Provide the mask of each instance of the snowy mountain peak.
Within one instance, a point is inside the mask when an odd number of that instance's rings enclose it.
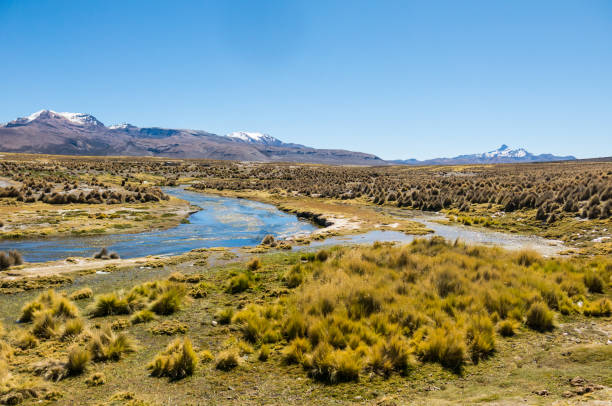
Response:
[[[482,154],[482,157],[491,158],[505,157],[506,158],[521,158],[526,156],[529,154],[526,150],[522,148],[516,149],[510,149],[506,144],[502,144],[497,150],[490,151]]]
[[[36,112],[26,117],[22,117],[8,123],[4,126],[7,127],[22,126],[41,119],[65,119],[74,125],[85,126],[105,126],[93,116],[89,114],[65,112],[57,112],[45,109]]]
[[[225,136],[231,138],[245,142],[250,143],[262,144],[267,145],[279,145],[283,143],[274,137],[270,136],[270,135],[257,132],[246,132],[240,131],[238,132],[233,132]]]

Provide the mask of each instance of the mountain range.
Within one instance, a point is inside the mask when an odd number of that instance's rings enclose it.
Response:
[[[421,161],[414,159],[388,161],[395,164],[412,165],[448,165],[471,164],[513,163],[528,162],[545,162],[554,161],[575,160],[575,156],[557,156],[550,154],[542,154],[536,155],[529,152],[522,148],[512,149],[504,144],[497,149],[489,152],[456,156],[451,158],[437,158]]]
[[[200,130],[170,129],[155,127],[138,127],[127,123],[123,124],[106,126],[90,114],[78,113],[62,113],[49,110],[42,110],[25,117],[21,117],[0,126],[0,151],[10,152],[71,155],[110,156],[158,156],[172,158],[200,158],[226,160],[266,162],[289,162],[343,165],[444,165],[482,163],[538,162],[576,159],[572,156],[557,156],[549,154],[534,155],[523,149],[511,149],[505,144],[496,150],[480,154],[462,155],[452,158],[438,158],[421,161],[414,159],[386,161],[372,154],[336,149],[317,149],[299,144],[287,143],[269,135],[256,132],[233,132],[226,135],[219,135]]]
[[[234,132],[227,135],[219,135],[200,130],[170,129],[151,127],[142,128],[129,124],[106,126],[92,115],[80,113],[61,113],[49,110],[41,110],[29,116],[17,119],[0,126],[0,151],[11,152],[50,154],[104,156],[160,156],[172,158],[201,158],[227,160],[267,162],[293,162],[331,164],[372,165],[383,165],[388,164],[375,155],[344,150],[328,149],[317,149],[297,144],[285,143],[269,135],[252,132]]]

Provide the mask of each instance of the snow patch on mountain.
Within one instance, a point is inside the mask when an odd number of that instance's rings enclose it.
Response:
[[[57,112],[50,110],[40,110],[26,117],[22,117],[3,125],[7,127],[14,125],[25,125],[39,119],[64,119],[75,125],[86,126],[103,126],[103,124],[90,114],[65,112]]]
[[[510,149],[506,144],[502,144],[498,149],[484,153],[483,152],[482,157],[491,158],[503,157],[512,158],[521,158],[526,156],[529,154],[526,150],[522,148],[516,149]]]
[[[109,126],[108,128],[112,130],[123,130],[131,128],[138,128],[128,123],[123,123],[121,124],[117,124]]]
[[[226,137],[231,138],[245,142],[249,143],[253,143],[269,145],[278,145],[283,143],[274,137],[267,134],[256,132],[250,132],[238,131],[226,135]]]

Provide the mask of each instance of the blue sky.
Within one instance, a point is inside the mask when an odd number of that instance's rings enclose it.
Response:
[[[343,148],[374,153],[386,159],[450,156],[493,149],[504,143],[539,153],[572,154],[579,157],[612,156],[612,1],[329,1],[133,1],[0,0],[0,123],[43,109],[91,113],[107,125],[126,121],[136,125],[200,129],[222,134],[238,130],[266,132],[283,140],[323,148]]]

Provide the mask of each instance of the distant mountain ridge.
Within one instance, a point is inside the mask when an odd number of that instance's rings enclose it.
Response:
[[[504,144],[498,149],[483,153],[461,155],[451,158],[437,158],[421,161],[414,159],[388,161],[395,164],[414,165],[447,165],[470,164],[514,163],[527,162],[543,162],[554,161],[575,160],[575,156],[557,156],[550,154],[542,154],[536,155],[529,152],[523,148],[513,149]]]
[[[372,154],[336,149],[318,149],[298,144],[286,143],[270,135],[257,132],[237,131],[223,136],[199,130],[173,129],[154,127],[139,127],[126,123],[106,126],[92,115],[83,113],[58,112],[50,110],[42,110],[27,116],[16,119],[0,126],[0,151],[11,152],[75,155],[110,156],[161,156],[171,158],[200,158],[226,160],[265,162],[290,162],[341,165],[387,165],[391,164],[414,165],[444,165],[535,162],[574,160],[574,156],[557,156],[550,154],[532,154],[523,148],[513,149],[504,144],[496,150],[477,154],[461,155],[451,158],[437,158],[421,161],[413,159],[386,161]]]
[[[11,152],[75,155],[110,156],[160,156],[172,158],[199,158],[227,160],[267,162],[289,162],[356,165],[385,165],[389,163],[374,155],[344,150],[328,149],[317,149],[298,144],[285,143],[269,135],[255,132],[235,132],[225,135],[219,135],[200,130],[170,129],[155,127],[141,128],[128,123],[106,126],[90,114],[78,113],[57,112],[50,110],[42,110],[25,117],[19,118],[0,126],[0,151]]]

